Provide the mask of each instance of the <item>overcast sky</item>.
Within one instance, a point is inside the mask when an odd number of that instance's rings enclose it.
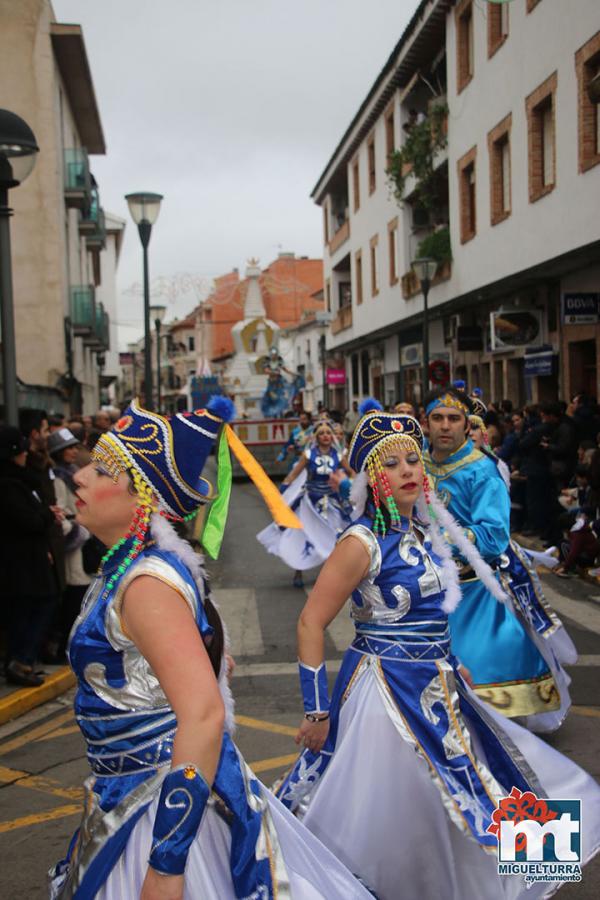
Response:
[[[163,276],[176,285],[182,272],[209,278],[237,267],[243,272],[247,258],[258,255],[264,267],[282,250],[315,257],[322,256],[321,214],[308,195],[417,6],[415,0],[99,0],[52,0],[57,20],[82,25],[108,152],[91,160],[104,208],[128,220],[119,272],[120,345],[141,335],[142,301],[130,288],[141,280],[141,245],[123,198],[126,193],[145,189],[165,195],[150,246],[151,279]],[[168,303],[168,318],[185,315],[194,305],[194,295],[178,289]]]

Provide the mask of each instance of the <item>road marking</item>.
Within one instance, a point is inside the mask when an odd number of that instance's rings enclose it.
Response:
[[[66,665],[44,679],[44,683],[40,687],[26,688],[12,692],[0,699],[0,724],[3,724],[61,695],[76,685],[75,674]]]
[[[236,665],[233,675],[234,678],[239,677],[267,676],[298,675],[298,666],[297,662],[289,663],[280,663],[245,663]],[[342,661],[340,658],[335,660],[327,660],[325,664],[328,672],[338,672],[341,667]]]
[[[82,808],[80,804],[70,804],[44,812],[3,822],[0,822],[0,833],[4,833],[16,830],[22,828],[78,814],[81,815]]]
[[[0,755],[5,755],[29,742],[35,740],[41,736],[47,734],[68,721],[72,721],[74,717],[74,713],[71,709],[70,711],[54,718],[50,721],[43,724],[18,736],[12,740],[0,745]]]
[[[75,733],[80,733],[80,729],[78,725],[74,725],[72,726],[67,726],[61,727],[49,733],[37,738],[36,742],[45,741]]]
[[[294,737],[299,729],[291,727],[249,717],[243,716],[236,716],[236,723],[241,726],[266,731],[271,733],[282,734]]]
[[[65,788],[56,780],[40,776],[36,776],[29,773],[0,766],[0,782],[37,791],[66,799],[76,800],[83,798],[83,791],[81,787],[73,788]]]
[[[251,588],[221,588],[211,590],[225,622],[229,636],[231,647],[232,656],[263,656],[264,650],[255,590]]]
[[[298,753],[294,754],[264,759],[255,762],[247,763],[253,772],[257,774],[263,772],[289,766],[296,762],[298,757]]]
[[[600,610],[596,605],[592,605],[586,600],[576,600],[561,594],[554,586],[549,583],[549,579],[543,578],[543,591],[550,605],[559,615],[565,616],[587,629],[600,635]]]
[[[571,707],[573,713],[579,715],[590,717],[600,718],[600,709],[595,707],[583,706],[577,706],[575,705]]]

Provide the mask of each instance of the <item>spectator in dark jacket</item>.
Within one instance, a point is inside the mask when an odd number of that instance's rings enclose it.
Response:
[[[546,404],[541,407],[541,414],[542,422],[550,427],[548,433],[542,444],[548,451],[551,474],[555,480],[557,491],[566,486],[573,475],[577,459],[578,438],[576,425],[573,420],[562,412],[562,406],[558,404]]]
[[[60,517],[60,513],[53,511],[40,495],[38,480],[33,472],[26,467],[27,441],[16,428],[0,425],[0,560],[8,622],[5,673],[8,683],[26,686],[40,686],[44,679],[34,671],[34,665],[57,602],[58,588],[55,569],[50,552],[50,532]]]

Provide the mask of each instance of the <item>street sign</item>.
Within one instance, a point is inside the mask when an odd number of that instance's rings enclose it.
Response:
[[[594,292],[571,292],[562,294],[562,322],[567,325],[590,324],[597,324],[600,320],[600,293]]]
[[[524,374],[526,377],[549,376],[553,374],[553,364],[554,354],[552,349],[543,349],[541,352],[533,353],[526,352],[524,359]]]

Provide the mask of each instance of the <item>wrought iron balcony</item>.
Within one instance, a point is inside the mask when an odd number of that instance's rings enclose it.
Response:
[[[70,297],[70,318],[73,329],[75,335],[79,335],[85,337],[91,335],[95,327],[95,290],[93,285],[86,285],[84,286],[75,286],[71,288]]]

